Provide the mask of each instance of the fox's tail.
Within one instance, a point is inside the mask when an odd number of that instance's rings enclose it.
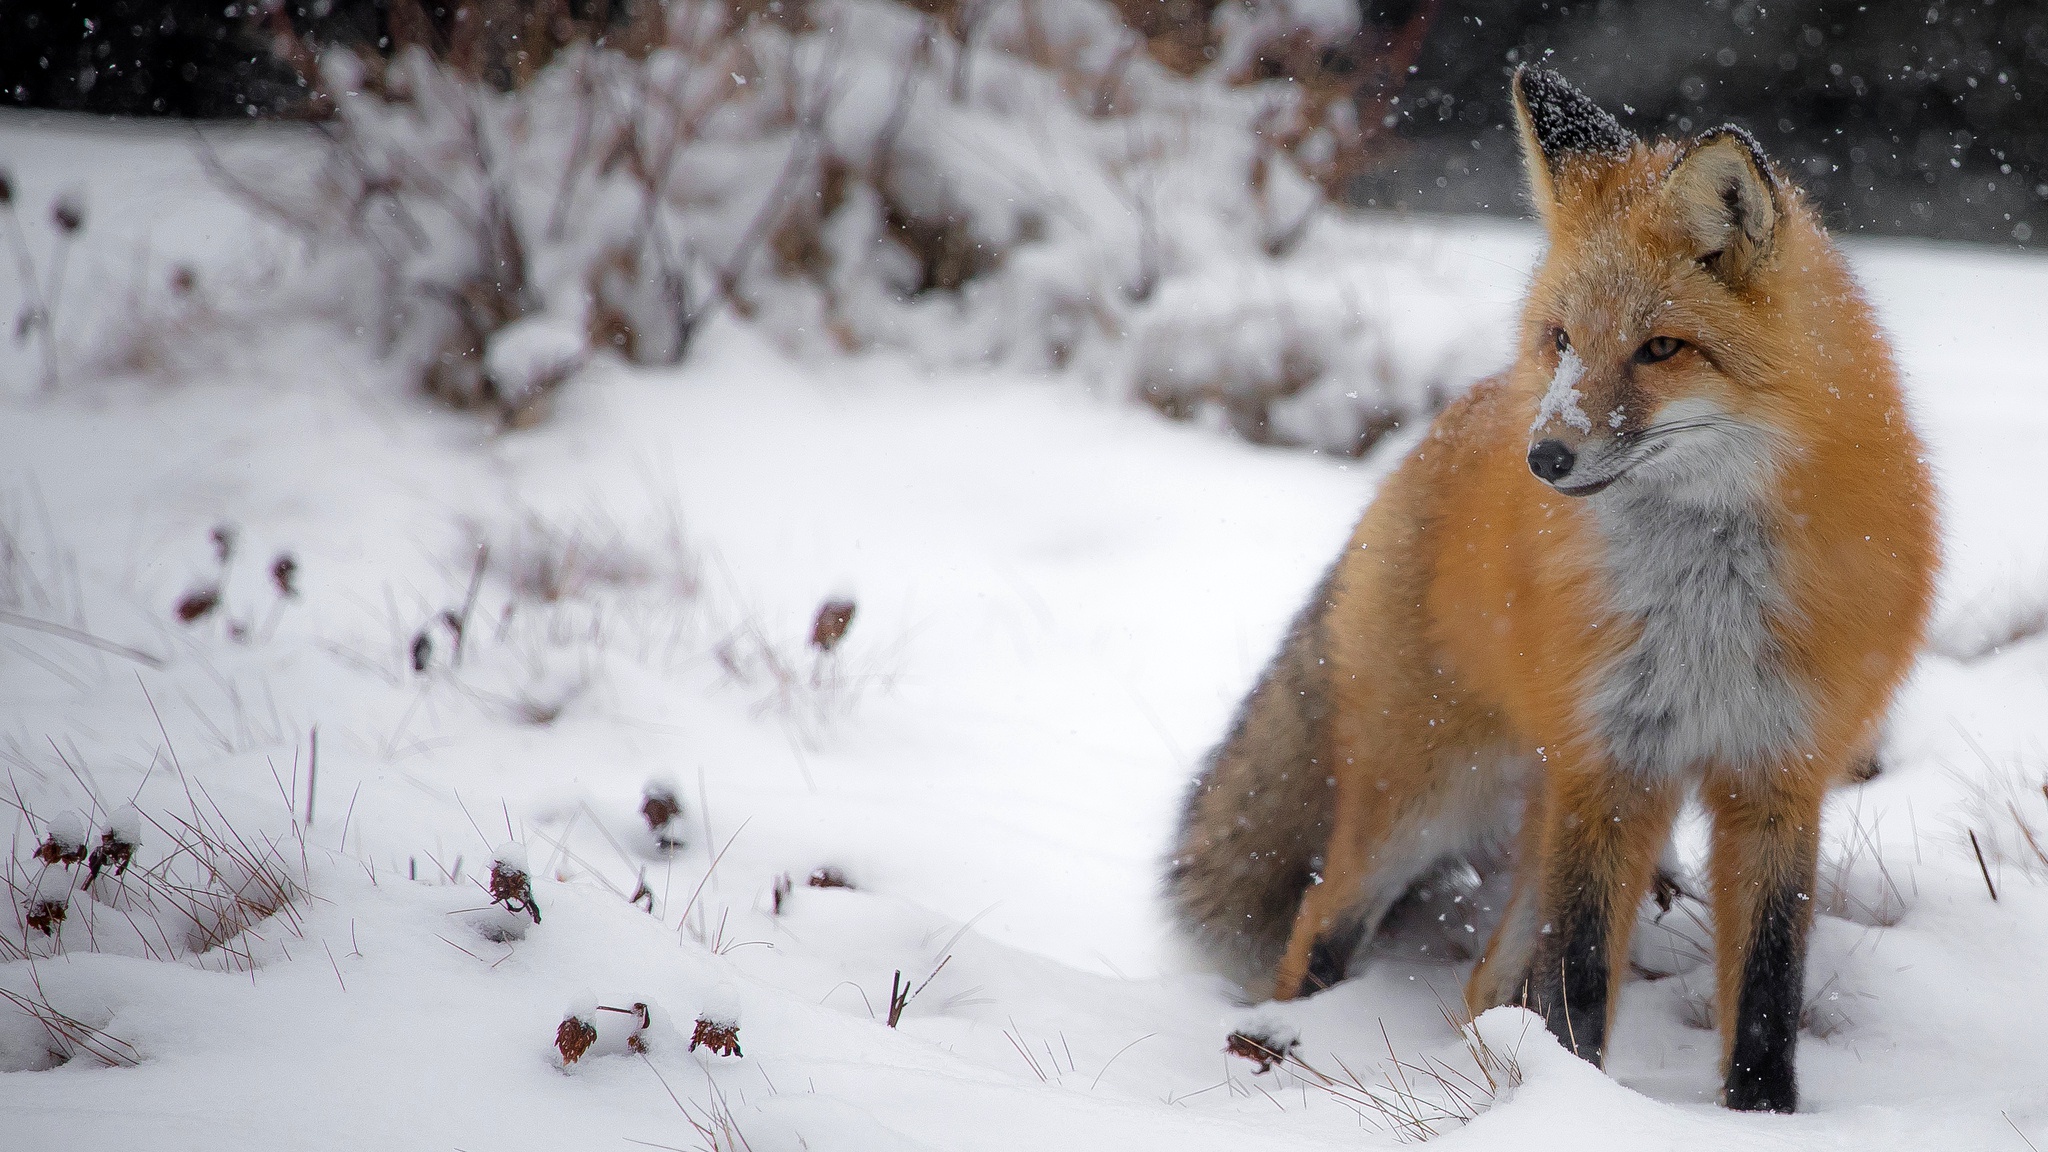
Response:
[[[1280,650],[1240,708],[1229,734],[1212,752],[1188,794],[1166,877],[1167,897],[1183,928],[1225,969],[1248,985],[1268,977],[1284,949],[1303,894],[1319,869],[1334,812],[1335,777],[1328,760],[1328,702],[1324,664],[1326,622],[1337,574],[1334,567],[1293,623]]]

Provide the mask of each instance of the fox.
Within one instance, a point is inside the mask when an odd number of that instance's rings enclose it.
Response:
[[[1831,787],[1870,772],[1887,713],[1924,640],[1939,556],[1934,490],[1885,334],[1815,208],[1745,129],[1727,124],[1684,139],[1642,140],[1558,73],[1524,64],[1509,85],[1529,196],[1546,242],[1525,292],[1510,366],[1444,409],[1378,489],[1186,794],[1163,885],[1178,925],[1253,993],[1287,1001],[1332,986],[1411,884],[1449,860],[1499,851],[1513,868],[1512,889],[1464,991],[1470,1011],[1516,1002],[1538,1014],[1569,1052],[1602,1067],[1639,907],[1656,883],[1677,813],[1692,796],[1712,823],[1703,895],[1711,903],[1722,1103],[1736,1110],[1796,1110],[1795,1054],[1824,799]]]

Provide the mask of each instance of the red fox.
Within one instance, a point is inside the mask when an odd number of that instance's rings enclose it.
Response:
[[[1725,1105],[1739,1110],[1794,1110],[1794,1057],[1824,793],[1869,761],[1886,711],[1924,636],[1938,554],[1932,489],[1884,335],[1813,209],[1740,127],[1717,128],[1685,141],[1643,142],[1556,73],[1524,66],[1511,85],[1531,195],[1549,241],[1526,294],[1514,363],[1448,408],[1373,500],[1189,793],[1166,880],[1180,921],[1212,949],[1271,979],[1278,1000],[1329,986],[1407,887],[1446,858],[1512,842],[1513,893],[1466,990],[1471,1009],[1523,1002],[1577,1055],[1601,1063],[1634,922],[1684,798],[1693,793],[1713,820],[1709,869]]]

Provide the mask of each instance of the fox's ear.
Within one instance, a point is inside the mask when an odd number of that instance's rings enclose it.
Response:
[[[1546,69],[1524,65],[1516,69],[1512,84],[1513,102],[1523,149],[1525,167],[1537,209],[1548,223],[1557,202],[1556,180],[1571,164],[1627,159],[1637,140],[1616,118],[1570,84],[1562,75]]]
[[[1664,196],[1695,245],[1695,257],[1717,277],[1732,287],[1744,283],[1771,251],[1781,211],[1776,180],[1757,140],[1743,129],[1730,125],[1707,131],[1678,155],[1667,175]]]

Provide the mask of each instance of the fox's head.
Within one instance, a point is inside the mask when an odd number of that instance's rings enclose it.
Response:
[[[1525,310],[1516,373],[1527,389],[1538,394],[1527,463],[1536,476],[1569,496],[1589,496],[1624,478],[1713,500],[1768,471],[1773,379],[1783,374],[1782,325],[1772,322],[1773,294],[1790,242],[1820,235],[1791,189],[1781,184],[1754,138],[1736,126],[1717,128],[1686,141],[1643,142],[1555,72],[1524,66],[1514,75],[1513,96],[1532,198],[1548,234],[1549,248],[1536,274]]]

